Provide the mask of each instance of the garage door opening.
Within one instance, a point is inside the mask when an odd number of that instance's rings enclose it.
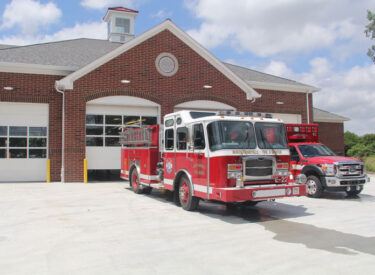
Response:
[[[139,98],[126,96],[113,96],[96,99],[88,102],[86,106],[86,152],[87,166],[89,171],[96,171],[91,173],[93,179],[102,180],[110,179],[119,180],[119,172],[113,172],[121,170],[121,144],[119,143],[120,133],[127,127],[135,122],[141,126],[157,124],[160,120],[159,117],[160,109],[159,105],[151,101]]]
[[[122,181],[122,179],[120,177],[120,170],[118,169],[108,169],[104,170],[102,169],[100,170],[88,170],[88,182],[92,183],[99,182],[105,182]]]

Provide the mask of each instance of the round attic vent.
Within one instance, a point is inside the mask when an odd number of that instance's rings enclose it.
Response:
[[[173,55],[169,53],[162,53],[156,58],[155,63],[156,67],[159,73],[163,75],[164,76],[173,76],[178,70],[178,63],[177,58]]]

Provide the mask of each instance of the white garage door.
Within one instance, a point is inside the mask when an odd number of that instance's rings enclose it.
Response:
[[[86,154],[88,170],[120,169],[121,149],[119,142],[119,134],[124,126],[133,121],[140,121],[139,123],[143,125],[151,125],[159,123],[159,105],[150,101],[134,97],[120,96],[112,96],[98,99],[88,102],[86,108]]]
[[[284,123],[301,123],[301,115],[299,114],[292,114],[276,113],[272,113],[272,114],[274,118],[278,118],[282,119]]]
[[[0,102],[0,182],[29,181],[45,181],[47,176],[48,139],[48,104],[18,103]]]

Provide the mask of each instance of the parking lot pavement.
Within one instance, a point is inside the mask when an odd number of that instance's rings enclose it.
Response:
[[[188,212],[176,207],[166,195],[156,191],[149,195],[137,195],[127,188],[127,183],[121,182],[86,184],[72,183],[42,183],[0,184],[0,270],[1,274],[177,274],[329,274],[369,274],[374,272],[375,252],[375,176],[367,186],[363,193],[355,198],[346,198],[344,193],[326,193],[322,199],[312,199],[305,197],[284,199],[273,202],[263,202],[254,207],[241,208],[228,211],[224,205],[202,202],[197,212]]]

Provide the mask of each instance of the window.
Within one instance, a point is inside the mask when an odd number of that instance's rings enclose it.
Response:
[[[174,148],[174,133],[173,129],[167,129],[165,132],[165,150],[173,150]]]
[[[170,127],[174,125],[174,120],[173,119],[169,119],[165,121],[165,125],[166,127]]]
[[[215,121],[207,125],[208,138],[210,149],[213,151],[224,149],[252,149],[256,148],[256,141],[254,128],[252,122],[240,121]]]
[[[0,158],[47,158],[47,148],[48,144],[47,139],[47,127],[38,127],[16,126],[0,126]]]
[[[139,127],[147,125],[152,125],[157,123],[157,118],[150,116],[137,116],[115,115],[109,115],[87,114],[86,117],[86,146],[95,147],[112,147],[121,146],[119,142],[120,134],[123,130],[124,127]]]
[[[203,125],[201,124],[197,124],[193,126],[194,145],[194,148],[197,149],[204,149],[205,147],[205,143],[204,134]]]
[[[186,150],[187,146],[187,134],[188,132],[186,127],[181,127],[177,129],[177,150]]]
[[[286,140],[285,128],[283,124],[279,123],[257,122],[256,121],[255,126],[257,141],[258,145],[260,149],[287,149],[288,147]]]
[[[115,21],[115,32],[118,33],[129,33],[130,31],[130,20],[126,18],[116,18]]]

